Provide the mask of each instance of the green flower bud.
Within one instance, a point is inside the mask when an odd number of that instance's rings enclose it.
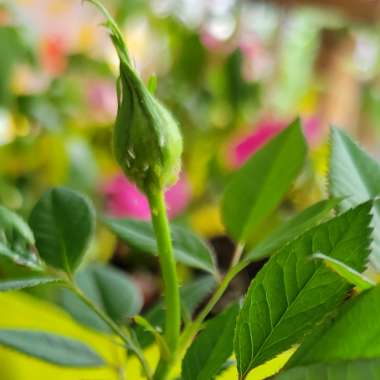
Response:
[[[120,74],[118,84],[118,108],[113,137],[113,148],[116,160],[128,178],[132,181],[145,193],[153,189],[161,189],[173,183],[177,178],[181,163],[182,145],[182,138],[177,123],[169,112],[154,96],[146,87],[132,66],[123,37],[115,22],[101,4],[94,0],[89,0],[102,10],[107,19],[106,25],[109,31],[120,60]]]

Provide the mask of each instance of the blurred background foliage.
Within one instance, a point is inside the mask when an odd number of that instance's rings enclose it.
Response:
[[[358,1],[157,0],[103,0],[121,25],[135,65],[146,82],[157,83],[156,95],[173,111],[180,123],[185,142],[184,163],[180,180],[166,194],[170,217],[176,222],[188,225],[209,240],[216,250],[218,263],[222,269],[227,265],[234,247],[232,242],[225,236],[218,209],[220,194],[231,174],[252,154],[296,117],[301,117],[311,152],[308,164],[281,207],[250,239],[252,245],[265,236],[278,224],[323,197],[325,193],[324,171],[328,148],[328,126],[334,124],[346,129],[360,140],[375,156],[379,157],[380,113],[380,65],[379,1],[367,2],[358,8]],[[88,4],[79,0],[2,0],[0,7],[0,203],[27,217],[36,200],[50,186],[65,185],[86,193],[95,203],[99,214],[149,219],[149,211],[144,197],[122,176],[113,159],[110,145],[112,125],[116,111],[115,81],[119,63],[105,31],[101,26],[102,17]],[[60,295],[53,286],[25,293],[1,295],[2,314],[0,324],[6,326],[41,327],[81,334],[110,355],[100,336],[77,326],[63,310],[49,303],[60,304]],[[86,260],[109,262],[129,273],[143,294],[145,311],[155,303],[161,291],[157,263],[116,240],[100,223]],[[1,380],[30,380],[33,367],[36,378],[77,379],[114,379],[125,358],[106,373],[65,372],[1,349]],[[250,279],[263,263],[254,265],[234,281],[223,302],[227,302],[245,291]],[[20,269],[0,261],[0,276],[18,275]],[[181,278],[184,283],[198,274],[179,266]],[[261,374],[253,373],[250,378],[260,378]],[[136,372],[127,378],[138,379]]]

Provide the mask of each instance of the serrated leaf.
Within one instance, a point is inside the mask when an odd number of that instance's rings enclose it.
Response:
[[[205,241],[184,227],[173,225],[171,228],[173,247],[176,260],[186,265],[212,273],[216,273],[215,261],[213,253],[211,249]],[[150,222],[128,219],[120,219],[106,218],[104,221],[109,228],[119,237],[135,248],[148,253],[157,255],[157,248],[155,236],[153,228]]]
[[[66,188],[61,187],[59,188],[54,188],[46,192],[37,203],[32,211],[30,218],[30,224],[35,236],[37,247],[40,255],[45,262],[53,267],[64,270],[68,272],[73,272],[79,265],[88,245],[94,229],[94,211],[89,201],[83,196],[78,193]]]
[[[33,246],[35,242],[33,234],[27,223],[18,215],[4,207],[0,206],[0,254],[15,263],[29,268],[35,270],[42,270],[42,264]]]
[[[310,260],[310,256],[313,252],[322,251],[359,271],[363,271],[369,251],[371,211],[371,202],[367,202],[348,212],[314,228],[286,246],[271,258],[252,282],[238,318],[234,344],[237,357],[238,368],[241,378],[245,378],[249,371],[299,342],[310,329],[342,300],[350,286],[346,281],[320,263]]]
[[[380,325],[378,321],[380,313],[380,286],[376,286],[370,290],[365,291],[345,304],[341,309],[337,317],[329,323],[325,323],[318,332],[318,335],[314,335],[307,341],[305,345],[301,345],[299,349],[290,360],[289,366],[302,366],[321,362],[328,363],[345,360],[380,358]]]
[[[333,258],[325,255],[321,253],[317,253],[312,256],[313,258],[323,260],[326,266],[338,274],[348,282],[353,285],[361,291],[369,289],[376,285],[375,283],[362,274],[350,267],[340,261]]]
[[[33,277],[4,280],[0,280],[0,292],[8,291],[12,291],[35,287],[41,285],[43,285],[60,281],[60,279],[54,277],[44,276],[33,276]]]
[[[380,358],[375,359],[361,360],[346,361],[335,363],[325,364],[327,363],[320,363],[308,366],[298,367],[288,370],[273,378],[276,380],[365,380],[376,380],[380,379]]]
[[[331,133],[331,150],[329,168],[329,190],[331,195],[335,197],[345,197],[341,204],[341,210],[346,210],[361,203],[380,195],[380,165],[342,130],[336,128],[332,128]],[[373,223],[374,225],[374,242],[370,259],[375,266],[380,269],[380,202],[375,202],[374,207]]]
[[[42,360],[56,365],[68,367],[99,367],[105,365],[104,360],[94,351],[89,346],[82,342],[77,340],[50,333],[45,332],[16,329],[0,329],[0,345],[13,349],[19,352]]]
[[[225,226],[236,241],[244,241],[247,237],[264,219],[270,215],[279,204],[302,168],[306,156],[307,148],[299,120],[297,120],[267,144],[252,157],[248,161],[245,165],[234,174],[223,195],[222,204],[222,215]]]
[[[196,338],[188,350],[182,364],[182,376],[183,380],[209,380],[214,379],[228,359],[231,355],[233,350],[233,338],[234,334],[236,317],[239,310],[239,305],[235,304],[213,319],[207,322],[205,328]]]
[[[85,295],[95,303],[100,308],[117,323],[125,323],[128,317],[134,316],[141,310],[143,302],[142,296],[140,292],[129,277],[121,271],[110,266],[93,264],[81,271],[76,275],[76,282]],[[109,327],[100,318],[69,290],[63,289],[61,294],[61,304],[77,321],[94,329],[105,332],[110,332]]]
[[[201,302],[212,293],[216,285],[215,279],[210,275],[205,275],[186,284],[180,289],[182,312],[183,319],[189,319]],[[165,314],[163,303],[160,301],[144,315],[145,319],[154,327],[162,330],[164,326]],[[142,347],[146,347],[153,342],[152,336],[139,326],[135,330],[139,342]]]
[[[288,242],[296,238],[308,230],[321,222],[327,218],[333,208],[339,204],[340,200],[338,199],[327,199],[319,202],[306,209],[291,219],[280,226],[254,248],[249,252],[245,256],[248,261],[256,261],[268,256]]]

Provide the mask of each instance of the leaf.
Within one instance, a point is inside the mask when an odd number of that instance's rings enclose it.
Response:
[[[42,270],[42,263],[35,251],[34,246],[33,248],[35,242],[33,234],[31,230],[27,224],[20,216],[4,207],[0,206],[0,254],[15,263],[29,268],[35,270]]]
[[[380,286],[376,286],[370,290],[365,291],[345,304],[341,309],[337,317],[328,323],[324,324],[323,328],[319,330],[318,335],[315,335],[299,348],[289,362],[289,366],[302,366],[322,362],[328,363],[345,360],[380,358],[380,325],[378,321],[380,313]]]
[[[85,197],[71,190],[62,188],[54,188],[46,192],[37,203],[32,211],[30,218],[30,223],[36,239],[36,245],[41,256],[47,264],[70,273],[74,271],[79,265],[88,245],[94,229],[94,212],[91,204]]]
[[[140,292],[129,277],[125,273],[110,266],[93,264],[81,271],[76,275],[76,282],[85,295],[90,299],[117,323],[124,323],[128,317],[134,316],[141,310],[143,302],[142,296]],[[61,305],[79,322],[100,331],[109,332],[109,328],[100,318],[69,290],[63,289],[61,294]]]
[[[309,258],[313,252],[322,251],[359,271],[363,270],[369,253],[371,215],[370,217],[371,202],[367,202],[348,212],[314,228],[286,246],[271,258],[252,282],[238,318],[234,344],[240,376],[244,379],[250,370],[289,348],[300,340],[309,330],[341,301],[350,287],[340,276],[326,268],[323,264]]]
[[[184,227],[173,225],[171,228],[173,247],[175,256],[178,261],[186,265],[212,273],[216,273],[215,261],[212,250],[205,241]],[[114,233],[133,247],[142,251],[157,255],[157,247],[153,228],[150,222],[130,219],[119,219],[107,218],[103,221]]]
[[[19,290],[27,288],[35,287],[41,285],[43,285],[60,281],[58,278],[46,276],[35,276],[33,277],[23,278],[4,280],[0,281],[0,292],[9,291]]]
[[[207,322],[205,328],[196,338],[190,347],[186,354],[182,364],[182,376],[183,380],[210,380],[215,378],[215,377],[231,355],[233,350],[233,339],[236,317],[239,310],[239,306],[235,304],[213,319]]]
[[[252,250],[246,254],[246,259],[249,261],[256,261],[268,256],[288,242],[296,238],[328,217],[332,209],[339,204],[340,200],[332,198],[333,199],[324,200],[317,203],[306,209],[291,219],[280,226],[272,233]]]
[[[10,348],[25,354],[45,361],[56,365],[68,367],[99,367],[105,364],[103,359],[87,345],[77,340],[50,333],[17,329],[0,329],[0,345]]]
[[[320,253],[317,253],[311,256],[314,258],[323,260],[324,264],[329,268],[338,274],[348,282],[355,286],[361,291],[369,289],[376,285],[368,278],[362,274],[356,271],[352,268],[346,265],[340,261]]]
[[[191,320],[192,315],[195,310],[204,299],[211,294],[214,289],[216,285],[216,281],[211,275],[206,275],[188,283],[180,289],[181,300],[182,318],[186,321]]]
[[[343,361],[336,363],[327,364],[323,363],[319,363],[308,366],[294,368],[280,374],[273,379],[278,380],[357,380],[361,379],[370,380],[378,380],[380,377],[380,358],[364,360]]]
[[[329,191],[332,196],[345,198],[341,204],[341,210],[346,210],[368,200],[380,195],[380,165],[342,130],[336,128],[332,128],[331,133],[331,151],[329,167]],[[374,242],[370,258],[372,263],[380,270],[380,203],[375,201],[373,218],[374,230]]]
[[[158,329],[151,325],[149,321],[143,317],[138,315],[134,317],[134,321],[146,331],[150,333],[151,333],[154,338],[155,339],[160,351],[160,357],[164,358],[166,360],[170,358],[170,351],[165,340],[161,334],[161,329],[158,330]]]
[[[20,216],[15,213],[4,207],[0,206],[0,230],[7,232],[15,232],[31,245],[35,243],[34,237],[32,231],[28,225]]]
[[[224,193],[222,201],[222,214],[225,226],[237,242],[244,241],[247,237],[264,219],[270,215],[279,204],[302,168],[307,150],[306,143],[301,128],[300,120],[297,120],[267,144],[252,157],[247,162],[239,171],[234,174]]]
[[[214,278],[210,275],[205,275],[184,285],[180,290],[183,320],[190,319],[195,310],[204,299],[212,293],[216,285]],[[149,323],[157,329],[162,330],[164,326],[165,314],[163,303],[160,301],[145,314],[144,317]],[[135,330],[139,342],[142,347],[146,347],[153,342],[152,336],[139,326]]]

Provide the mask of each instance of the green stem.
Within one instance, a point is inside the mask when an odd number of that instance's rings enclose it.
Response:
[[[248,261],[242,261],[234,266],[228,271],[219,285],[217,289],[206,305],[201,311],[196,318],[184,331],[181,337],[177,356],[176,360],[181,360],[189,347],[191,343],[202,326],[203,322],[207,316],[211,311],[220,299],[224,293],[230,283],[235,276],[248,265]]]
[[[164,284],[164,297],[166,313],[165,314],[165,331],[164,331],[166,342],[172,355],[168,360],[161,357],[154,374],[153,380],[167,380],[171,366],[172,360],[175,356],[179,340],[180,328],[181,321],[179,288],[172,244],[169,224],[166,211],[163,191],[152,191],[147,194],[150,206],[153,226],[155,233],[158,249],[160,263]]]
[[[170,229],[166,211],[163,191],[152,191],[147,194],[149,201],[154,229],[157,243],[160,263],[164,285],[164,298],[166,311],[165,330],[164,332],[167,344],[172,354],[175,354],[178,344],[181,320],[180,313],[180,297],[179,288],[171,238]]]
[[[107,324],[114,333],[120,337],[127,347],[129,349],[134,352],[136,356],[140,362],[145,375],[147,379],[151,380],[152,378],[151,371],[147,362],[146,361],[144,356],[139,347],[136,345],[128,331],[124,331],[109,317],[96,305],[77,287],[75,283],[70,282],[66,284],[68,288],[80,298],[85,304]]]

